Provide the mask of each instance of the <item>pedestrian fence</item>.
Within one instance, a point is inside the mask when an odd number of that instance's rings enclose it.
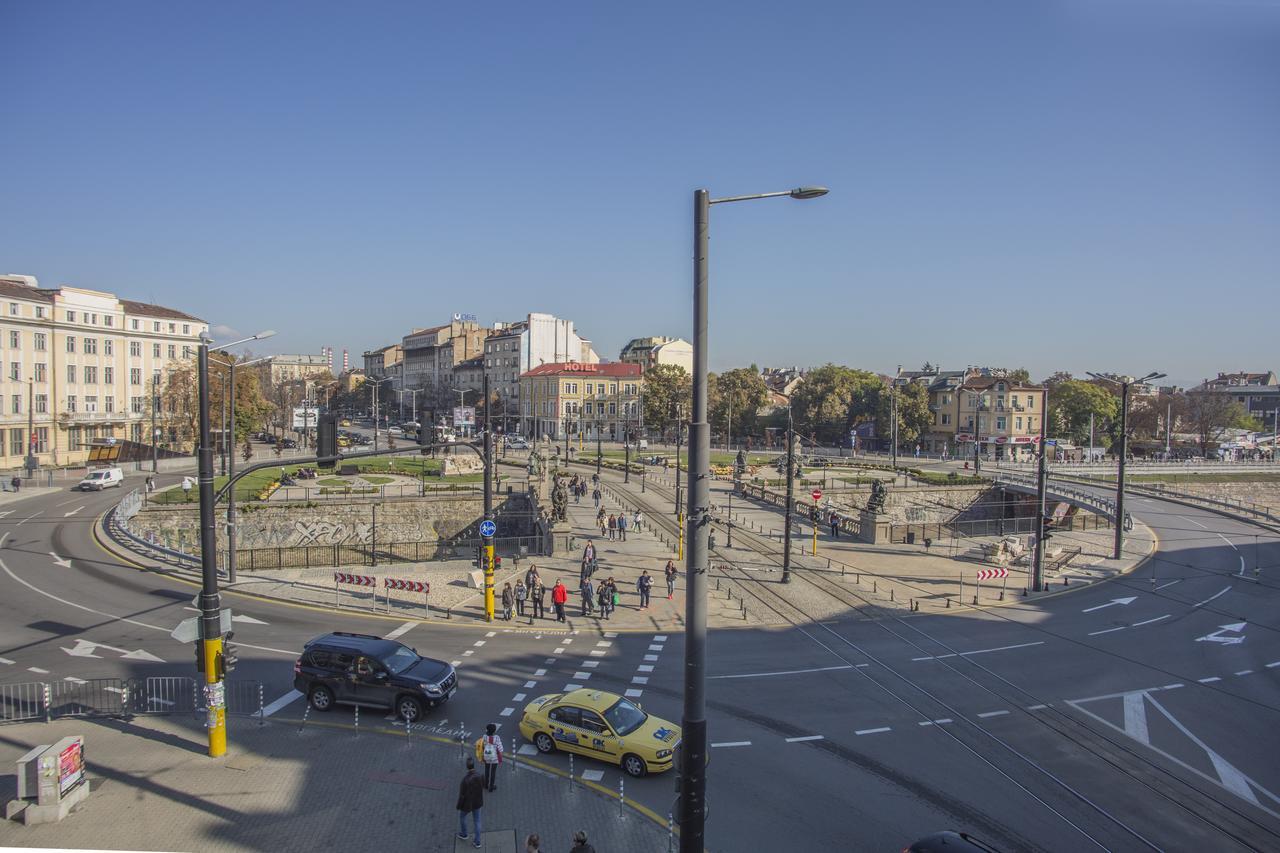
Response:
[[[190,714],[202,718],[206,709],[201,679],[182,676],[153,676],[133,679],[107,678],[44,683],[36,682],[0,684],[0,723],[35,721],[79,717],[128,717],[136,715]],[[228,715],[263,717],[263,689],[258,680],[230,679],[223,682]]]
[[[320,568],[336,566],[376,566],[382,563],[420,563],[470,557],[483,540],[476,538],[404,542],[377,542],[376,546],[364,544],[344,544],[236,549],[238,572],[264,571],[292,568]],[[514,536],[494,538],[495,549],[498,554],[515,557],[542,554],[543,536]],[[219,551],[219,565],[225,565],[226,551]]]

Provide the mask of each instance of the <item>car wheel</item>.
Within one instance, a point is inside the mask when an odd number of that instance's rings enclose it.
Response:
[[[634,754],[628,754],[623,757],[622,766],[626,773],[635,778],[641,778],[648,774],[647,767],[643,759]]]
[[[326,712],[332,709],[334,697],[332,692],[329,688],[322,685],[317,685],[310,690],[309,701],[312,707],[318,711],[322,712]]]
[[[547,754],[555,751],[555,744],[554,739],[544,732],[538,732],[534,738],[534,743],[539,752]]]
[[[402,696],[397,702],[396,709],[399,717],[411,723],[414,722],[423,716],[423,706],[417,699],[407,696]]]

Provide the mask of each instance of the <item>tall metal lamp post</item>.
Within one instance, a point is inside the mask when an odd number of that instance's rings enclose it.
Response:
[[[1113,559],[1120,559],[1123,545],[1125,520],[1124,497],[1127,449],[1127,409],[1129,392],[1132,385],[1157,379],[1164,378],[1165,374],[1154,371],[1144,376],[1137,378],[1109,373],[1104,374],[1087,372],[1092,378],[1118,386],[1121,391],[1120,434],[1120,447],[1114,520],[1114,538]],[[1042,412],[1043,417],[1048,412]]]
[[[825,195],[829,190],[821,187],[802,187],[788,191],[711,199],[706,189],[695,190],[693,200],[694,251],[693,312],[693,407],[691,423],[687,536],[689,544],[686,566],[686,628],[684,701],[682,718],[683,744],[680,756],[681,789],[679,803],[681,853],[701,853],[705,845],[707,730],[705,707],[706,620],[707,616],[706,583],[710,503],[709,482],[710,429],[707,416],[708,352],[708,249],[710,205],[775,197],[809,199]]]
[[[198,464],[202,582],[201,592],[198,598],[200,610],[200,635],[205,682],[205,695],[207,710],[208,752],[211,757],[220,757],[226,750],[225,695],[222,683],[223,641],[220,624],[220,599],[218,590],[213,451],[210,442],[209,339],[202,339],[198,349],[198,415],[199,431]],[[275,334],[269,331],[225,345],[223,349],[260,339]]]
[[[229,392],[231,449],[224,458],[229,461],[227,468],[229,478],[235,476],[235,417],[236,395],[235,372],[237,367],[245,367],[269,361],[271,357],[264,357],[249,361],[237,363],[234,357],[228,364],[230,388]],[[226,525],[228,540],[227,572],[228,582],[234,584],[237,580],[236,532],[235,513],[235,488],[230,488],[227,493],[227,518]],[[257,336],[260,338],[272,335],[273,331]]]

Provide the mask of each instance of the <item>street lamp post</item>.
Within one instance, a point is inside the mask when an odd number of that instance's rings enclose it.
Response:
[[[230,478],[235,477],[235,399],[236,395],[235,372],[237,366],[245,367],[268,361],[269,356],[237,364],[234,356],[228,364],[230,389],[229,395],[231,430],[231,447],[226,459],[228,460],[227,473]],[[228,542],[227,565],[228,583],[235,584],[237,579],[236,531],[235,508],[235,488],[230,488],[227,493],[226,525]]]
[[[26,466],[28,480],[33,480],[38,463],[35,451],[37,446],[34,424],[34,377],[30,376],[28,382],[29,387],[28,400],[28,425]]]
[[[676,443],[677,447],[676,462],[675,507],[675,513],[678,523],[682,521],[681,506],[681,444],[683,429],[682,411],[681,406],[677,403],[675,407],[677,420]]]
[[[896,482],[897,466],[898,444],[898,415],[897,406],[898,384],[901,373],[901,365],[898,365],[897,373],[891,387],[891,397],[892,419],[891,428],[892,462],[895,480]]]
[[[704,188],[694,191],[693,203],[694,249],[693,286],[693,402],[690,443],[690,484],[687,519],[689,548],[686,565],[686,627],[684,699],[682,716],[683,744],[680,756],[681,791],[679,801],[681,853],[701,853],[705,846],[707,727],[705,711],[706,620],[707,616],[706,575],[709,552],[708,541],[710,428],[707,418],[708,349],[708,249],[709,209],[711,204],[784,196],[805,200],[827,194],[825,187],[802,187],[791,191],[712,199]]]
[[[1114,538],[1113,559],[1120,559],[1123,545],[1125,516],[1124,499],[1127,447],[1127,406],[1130,387],[1134,384],[1164,378],[1165,374],[1153,371],[1145,376],[1136,379],[1130,376],[1119,376],[1115,374],[1101,374],[1089,372],[1088,376],[1119,386],[1121,390],[1120,448],[1114,518]]]
[[[787,409],[788,415],[788,424],[786,436],[786,504],[784,514],[784,541],[783,570],[781,582],[785,584],[790,582],[792,519],[794,504],[794,431],[793,414],[790,400],[788,399]]]
[[[152,444],[152,474],[158,473],[158,444],[160,433],[157,423],[158,395],[158,376],[153,375],[151,395],[151,422]]]

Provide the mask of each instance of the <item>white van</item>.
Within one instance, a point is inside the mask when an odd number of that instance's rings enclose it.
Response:
[[[92,491],[101,490],[112,486],[119,487],[123,485],[123,472],[118,466],[90,471],[78,484],[76,488],[82,491]]]

